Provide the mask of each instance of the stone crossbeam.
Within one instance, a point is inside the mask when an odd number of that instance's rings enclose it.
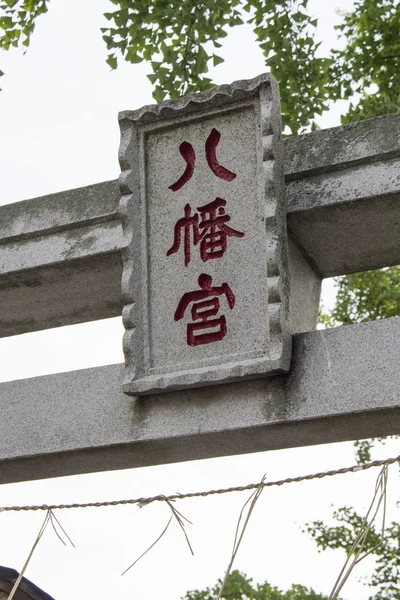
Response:
[[[0,337],[121,315],[120,284],[122,267],[120,251],[124,243],[118,211],[119,192],[117,182],[111,181],[0,207]],[[400,113],[341,127],[319,131],[285,140],[285,169],[289,233],[293,242],[290,246],[303,256],[318,278],[351,273],[400,263],[400,117]]]
[[[389,320],[295,335],[292,369],[287,376],[243,382],[137,398],[125,396],[121,390],[121,364],[0,384],[0,483],[150,465],[363,438],[398,433],[400,420],[400,317]]]

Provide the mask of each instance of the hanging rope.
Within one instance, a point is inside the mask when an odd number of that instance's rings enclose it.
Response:
[[[363,471],[375,467],[381,467],[390,465],[400,461],[400,454],[399,456],[382,460],[376,460],[362,465],[358,465],[327,471],[273,481],[252,483],[244,486],[238,486],[213,490],[184,493],[177,493],[169,495],[160,495],[149,497],[142,497],[134,499],[125,499],[109,501],[67,504],[41,505],[13,506],[0,507],[0,512],[21,511],[43,511],[63,509],[86,508],[92,508],[125,505],[132,505],[136,504],[142,506],[150,504],[154,502],[172,502],[179,499],[183,499],[199,497],[204,497],[234,492],[257,490],[261,488],[279,486],[286,484],[296,483],[354,472]]]

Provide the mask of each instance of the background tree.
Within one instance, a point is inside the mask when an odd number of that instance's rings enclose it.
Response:
[[[367,537],[363,552],[370,551],[377,563],[367,584],[376,591],[369,600],[398,600],[400,596],[400,523],[393,522],[386,530],[385,538],[380,545],[381,537],[380,533],[376,528],[372,528]],[[308,524],[305,528],[315,541],[320,550],[333,549],[343,549],[348,555],[358,533],[364,524],[364,517],[357,514],[353,508],[343,507],[334,511],[333,515],[338,524],[333,526],[328,526],[319,520]]]
[[[328,600],[327,596],[314,592],[311,588],[307,588],[301,585],[294,585],[288,590],[284,592],[266,582],[262,584],[253,584],[253,580],[234,569],[228,577],[222,596],[226,600]],[[214,587],[201,590],[188,591],[182,600],[215,600],[221,587],[222,581],[218,580]]]
[[[396,111],[399,105],[400,65],[400,6],[398,0],[356,0],[352,11],[343,15],[343,23],[337,27],[346,44],[343,50],[334,49],[326,56],[319,56],[319,43],[315,41],[315,32],[318,22],[308,10],[308,0],[111,0],[117,10],[104,14],[110,25],[101,29],[109,53],[106,60],[112,69],[116,68],[120,57],[132,63],[150,62],[153,72],[149,77],[154,86],[153,96],[158,103],[167,96],[174,98],[189,92],[208,89],[214,84],[207,75],[209,64],[217,65],[224,60],[217,53],[230,28],[239,26],[246,21],[252,25],[256,40],[262,50],[267,67],[280,83],[283,124],[293,135],[315,126],[315,117],[329,108],[329,102],[341,99],[352,99],[350,108],[343,121],[348,122]],[[13,47],[28,47],[38,17],[47,11],[51,0],[0,0],[0,48],[7,50]]]
[[[327,328],[342,325],[348,325],[393,317],[400,315],[400,266],[395,266],[389,268],[353,274],[336,279],[337,285],[337,292],[336,305],[329,315],[321,314],[320,320]]]

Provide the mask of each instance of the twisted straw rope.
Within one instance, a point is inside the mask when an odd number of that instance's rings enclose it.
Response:
[[[155,502],[170,502],[174,500],[214,495],[258,489],[266,487],[281,486],[285,484],[295,483],[317,479],[354,472],[363,471],[375,467],[390,465],[400,461],[400,454],[399,456],[382,460],[377,460],[361,465],[356,465],[335,470],[325,471],[307,475],[266,482],[251,483],[244,486],[240,486],[197,492],[183,493],[185,494],[177,493],[169,495],[160,495],[149,497],[142,497],[134,499],[126,499],[110,501],[67,504],[14,506],[0,507],[0,512],[21,511],[46,511],[59,509],[92,508],[113,506],[138,504],[143,506]]]

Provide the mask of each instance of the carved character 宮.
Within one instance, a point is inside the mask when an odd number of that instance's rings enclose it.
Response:
[[[193,303],[191,310],[191,315],[194,322],[187,325],[187,344],[190,346],[195,346],[212,343],[223,339],[227,333],[227,327],[225,315],[217,316],[220,309],[220,296],[225,296],[228,303],[229,308],[233,309],[235,302],[235,296],[228,284],[224,283],[220,286],[212,287],[212,276],[203,273],[199,277],[198,282],[201,289],[186,293],[182,296],[175,313],[175,321],[182,320],[189,305]]]

